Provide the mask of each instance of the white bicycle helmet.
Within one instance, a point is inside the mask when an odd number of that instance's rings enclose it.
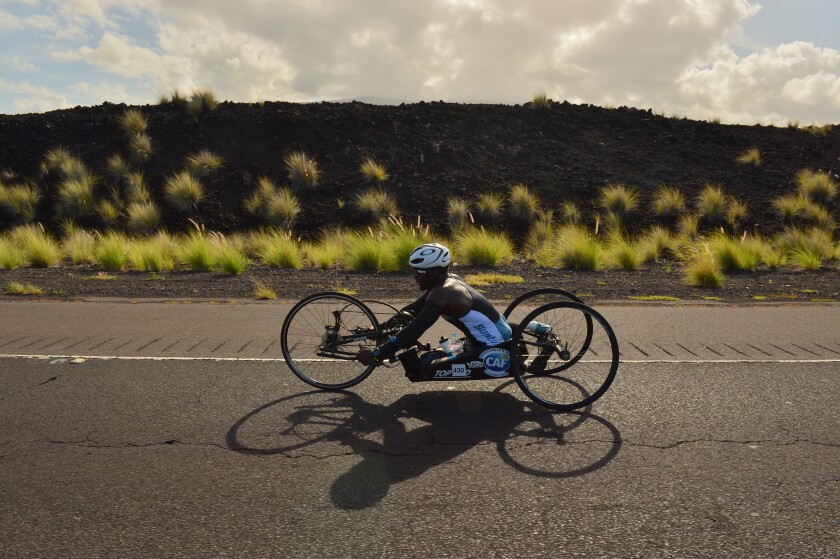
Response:
[[[409,263],[411,267],[418,269],[424,269],[448,266],[451,262],[451,256],[449,250],[443,245],[436,243],[429,243],[421,245],[414,249],[409,258]]]

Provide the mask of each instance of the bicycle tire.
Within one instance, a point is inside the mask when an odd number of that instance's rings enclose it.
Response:
[[[296,376],[311,386],[326,390],[341,390],[355,385],[364,380],[377,365],[364,366],[353,358],[360,344],[373,348],[382,335],[377,318],[364,303],[353,297],[337,292],[321,292],[309,296],[301,300],[290,310],[283,323],[280,336],[282,354],[288,366]]]
[[[551,297],[558,297],[560,301],[568,301],[585,304],[582,300],[572,293],[568,291],[558,288],[542,288],[530,291],[519,296],[510,303],[503,313],[506,319],[510,319],[514,310],[526,301],[540,297],[544,298]],[[574,365],[581,356],[577,355],[571,360],[563,363],[554,368],[543,371],[542,374],[552,374],[566,369]],[[588,334],[586,343],[581,350],[585,353],[591,338],[593,327],[591,318],[587,316],[587,328]],[[510,325],[514,327],[519,323],[515,321]],[[520,321],[527,325],[528,321]]]
[[[516,308],[524,302],[530,299],[541,297],[554,296],[558,297],[562,300],[568,300],[580,303],[584,303],[581,299],[572,293],[568,291],[558,288],[542,288],[530,291],[523,294],[513,300],[502,313],[506,319],[509,319]],[[539,302],[542,304],[553,301],[547,301],[544,299]]]
[[[576,357],[571,365],[560,370],[554,367],[552,372],[538,371],[534,375],[535,360],[527,359],[530,355],[518,354],[511,359],[512,375],[522,391],[535,402],[556,411],[570,411],[590,405],[605,393],[615,378],[620,358],[617,339],[610,325],[598,312],[584,304],[570,301],[549,303],[534,310],[514,329],[511,348],[545,348],[548,344],[539,345],[535,342],[523,338],[528,322],[535,320],[551,325],[554,338],[551,357],[555,361],[569,362]],[[539,352],[537,359],[543,357]]]

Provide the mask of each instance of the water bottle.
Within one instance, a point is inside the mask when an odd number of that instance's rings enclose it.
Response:
[[[463,344],[458,338],[457,334],[453,332],[450,337],[450,348],[453,356],[462,352],[463,348]]]
[[[439,341],[442,351],[448,356],[452,356],[450,340],[445,337],[441,337],[440,341]]]
[[[527,328],[536,334],[541,335],[547,333],[551,331],[551,326],[547,324],[535,321],[530,321]]]

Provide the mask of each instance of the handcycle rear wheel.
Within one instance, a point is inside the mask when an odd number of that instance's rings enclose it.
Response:
[[[569,301],[544,304],[528,314],[514,330],[511,345],[520,354],[511,359],[511,368],[514,379],[526,395],[537,403],[558,411],[569,411],[587,406],[602,396],[613,381],[619,365],[619,350],[615,334],[607,321],[593,309],[581,303]],[[526,328],[530,321],[537,321],[552,327],[549,333],[538,336]]]
[[[281,332],[281,348],[284,358],[294,374],[309,385],[322,389],[333,390],[348,388],[364,380],[376,366],[366,366],[355,360],[355,355],[361,346],[372,348],[376,346],[382,335],[378,320],[366,305],[353,297],[336,292],[322,292],[304,298],[291,309],[284,321]]]

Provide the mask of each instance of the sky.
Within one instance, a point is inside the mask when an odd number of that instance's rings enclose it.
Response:
[[[634,106],[662,114],[746,124],[840,124],[840,0],[0,0],[0,114],[39,112],[105,102],[148,105],[178,90],[183,96],[199,88],[210,88],[218,99],[242,102],[278,101],[308,102],[372,97],[400,102],[433,101],[520,104],[543,92],[553,100],[609,106]]]

